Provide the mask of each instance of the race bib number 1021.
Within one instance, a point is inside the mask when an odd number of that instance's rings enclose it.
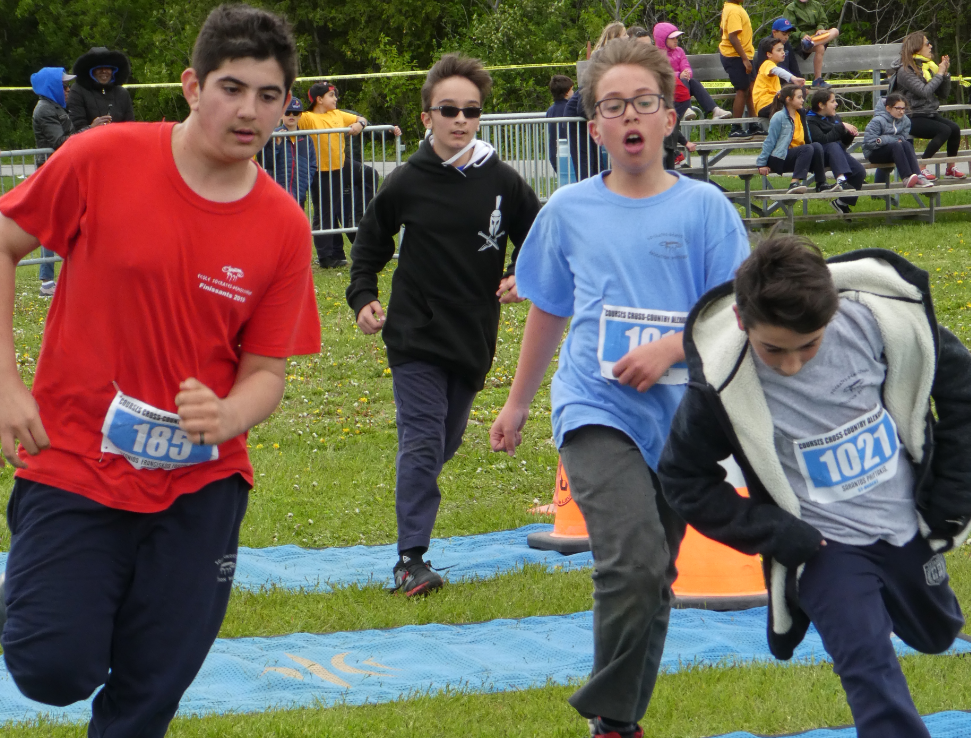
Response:
[[[683,332],[688,313],[604,305],[601,313],[598,348],[598,357],[601,373],[604,378],[617,381],[612,372],[615,363],[625,355],[639,346],[653,342],[671,334]],[[681,362],[674,365],[658,380],[657,384],[686,384],[688,380],[688,369],[685,363]]]
[[[854,498],[893,478],[897,470],[899,447],[896,426],[892,418],[881,405],[873,410],[827,433],[793,442],[796,458],[806,483],[810,499],[822,505]]]
[[[185,431],[180,428],[178,416],[118,392],[110,405],[103,424],[102,452],[123,455],[136,469],[174,469],[218,459],[218,445],[194,445]]]

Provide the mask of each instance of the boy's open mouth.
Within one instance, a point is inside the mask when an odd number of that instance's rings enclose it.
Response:
[[[642,148],[644,141],[642,135],[635,131],[631,131],[626,134],[624,138],[624,144],[625,148],[628,152],[633,153]]]

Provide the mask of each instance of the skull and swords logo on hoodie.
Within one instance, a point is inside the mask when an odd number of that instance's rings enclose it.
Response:
[[[493,248],[498,251],[502,251],[498,243],[498,239],[505,235],[505,231],[500,231],[502,215],[500,207],[502,196],[497,196],[495,208],[491,214],[488,234],[481,231],[477,234],[484,238],[485,242],[479,249],[480,252],[488,248]]]

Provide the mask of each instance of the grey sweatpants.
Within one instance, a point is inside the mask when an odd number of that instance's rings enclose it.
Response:
[[[616,721],[637,722],[645,713],[652,694],[665,641],[673,597],[671,587],[676,577],[675,560],[686,527],[664,500],[657,477],[645,461],[638,447],[624,432],[608,427],[591,424],[567,433],[560,451],[572,494],[585,519],[594,559],[594,606],[593,611],[594,663],[590,680],[569,699],[572,706],[584,717],[602,716]]]

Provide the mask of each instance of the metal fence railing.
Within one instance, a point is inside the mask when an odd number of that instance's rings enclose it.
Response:
[[[545,202],[559,187],[600,172],[610,167],[606,150],[596,144],[589,135],[586,120],[578,117],[546,118],[544,113],[482,115],[479,136],[495,148],[499,158],[517,170],[534,190],[541,201]]]

